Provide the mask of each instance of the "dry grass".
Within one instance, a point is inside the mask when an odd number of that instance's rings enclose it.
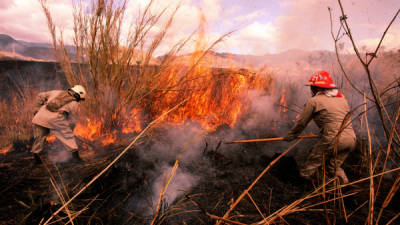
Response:
[[[0,113],[0,123],[2,124],[0,127],[0,139],[1,147],[15,143],[19,142],[23,143],[27,143],[31,139],[32,135],[32,126],[31,122],[33,115],[33,107],[30,107],[35,95],[34,91],[30,92],[26,89],[20,92],[23,95],[17,95],[10,99],[0,101],[0,111],[4,113]]]
[[[208,81],[209,77],[198,77],[196,72],[199,63],[208,51],[228,34],[221,37],[196,56],[189,68],[178,68],[173,65],[173,58],[194,35],[190,35],[176,44],[162,60],[157,68],[150,65],[154,52],[162,41],[171,25],[179,5],[173,11],[159,33],[150,36],[150,29],[160,22],[167,9],[162,9],[157,15],[151,15],[150,11],[153,1],[149,3],[138,19],[126,43],[121,43],[121,27],[125,17],[126,1],[116,3],[112,0],[104,1],[92,1],[91,15],[84,13],[81,5],[76,5],[74,20],[76,55],[73,59],[68,56],[62,37],[57,36],[55,27],[45,1],[41,0],[42,6],[47,18],[57,57],[70,84],[80,83],[88,88],[90,95],[82,114],[104,119],[103,129],[120,128],[121,124],[116,124],[115,121],[122,121],[122,113],[125,107],[132,108],[137,105],[151,113],[154,102],[161,103],[164,97],[172,92],[177,93],[167,105],[175,103],[184,104],[177,96],[192,96],[193,92],[206,92],[210,90],[197,90],[193,80]],[[245,224],[230,216],[240,202],[247,198],[256,210],[261,221],[256,224],[286,223],[285,217],[297,212],[311,211],[324,213],[330,222],[328,214],[341,208],[346,221],[360,208],[348,214],[342,199],[359,194],[355,192],[343,194],[342,188],[369,180],[369,200],[359,207],[369,204],[366,224],[378,224],[385,210],[400,186],[399,175],[387,194],[376,218],[377,205],[375,205],[381,183],[381,177],[385,174],[398,171],[399,168],[387,170],[386,165],[391,151],[398,151],[398,136],[396,129],[399,110],[397,110],[393,122],[384,104],[384,95],[376,89],[368,67],[374,58],[372,53],[369,61],[363,62],[353,41],[354,49],[365,67],[373,97],[365,96],[363,116],[368,134],[367,150],[365,156],[368,173],[368,177],[360,179],[346,185],[339,185],[336,179],[323,179],[322,184],[309,193],[293,202],[273,212],[264,212],[250,192],[260,180],[280,158],[293,148],[298,142],[288,149],[268,165],[246,189],[230,204],[228,209],[222,217],[199,210],[194,212],[202,212],[219,223]],[[76,211],[69,204],[120,159],[147,130],[147,128],[110,163],[72,197],[68,196],[68,191],[57,186],[54,176],[51,179],[51,183],[63,205],[43,224],[49,224],[61,210],[66,211],[67,218],[58,218],[74,225],[74,219],[80,215],[88,206]],[[10,117],[23,109],[31,98],[27,96],[21,99],[12,99],[11,103],[0,103],[0,110],[11,113],[0,115],[0,122],[11,126],[6,138],[14,140],[28,138],[31,114],[27,113],[27,117],[15,121]],[[381,163],[381,157],[375,156],[367,120],[367,100],[372,101],[377,109],[388,138],[385,160]],[[165,215],[174,216],[163,211],[163,198],[179,164],[179,157],[175,162],[173,170],[165,181],[161,191],[152,224],[162,224]],[[237,77],[222,77],[215,79],[221,83],[238,82]],[[171,70],[180,70],[185,71],[176,80],[168,76]],[[133,70],[132,57],[140,54],[140,64]],[[345,18],[340,21],[352,41],[350,29]],[[375,173],[382,163],[381,173]],[[353,86],[359,92],[364,93],[360,88]],[[397,215],[387,223],[393,222],[398,216]],[[339,37],[332,35],[337,43]],[[216,91],[223,93],[216,85]],[[374,54],[379,50],[380,42]],[[379,176],[378,186],[375,181]],[[331,198],[325,197],[333,193]],[[181,213],[191,213],[191,211],[185,211]],[[345,16],[342,6],[342,16]],[[351,79],[345,74],[351,84]],[[158,116],[155,111],[152,116]],[[311,198],[315,202],[308,202]],[[393,20],[398,16],[398,11]]]

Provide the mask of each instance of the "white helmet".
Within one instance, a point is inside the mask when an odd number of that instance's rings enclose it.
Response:
[[[79,95],[80,99],[84,100],[86,95],[86,91],[84,87],[80,85],[74,85],[70,90],[74,91],[75,93]]]

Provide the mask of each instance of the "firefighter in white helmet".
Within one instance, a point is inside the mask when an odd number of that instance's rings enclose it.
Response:
[[[290,141],[296,138],[305,128],[312,118],[320,130],[319,140],[308,155],[305,163],[300,168],[300,173],[303,177],[311,180],[316,171],[322,166],[325,159],[325,166],[328,173],[332,176],[337,176],[342,183],[348,183],[348,179],[344,171],[341,166],[348,155],[355,147],[356,137],[352,125],[347,101],[337,88],[328,72],[324,71],[318,71],[311,76],[307,85],[311,87],[312,97],[306,103],[303,111],[297,123],[290,131],[283,140]]]
[[[76,121],[78,106],[80,102],[86,98],[86,91],[84,87],[80,85],[76,85],[66,90],[54,90],[46,92],[42,92],[38,94],[35,107],[35,114],[32,122],[34,125],[34,141],[31,152],[33,153],[37,163],[41,163],[39,154],[43,149],[46,138],[50,133],[54,134],[58,140],[62,142],[68,151],[72,152],[72,161],[79,163],[83,162],[78,153],[78,147],[73,132]]]

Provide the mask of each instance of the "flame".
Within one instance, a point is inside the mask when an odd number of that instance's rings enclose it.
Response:
[[[115,143],[116,139],[116,136],[112,134],[108,134],[104,136],[106,137],[102,140],[102,142],[103,146],[105,146]]]
[[[130,116],[127,119],[125,123],[123,125],[122,132],[123,134],[136,133],[140,132],[142,129],[141,122],[140,124],[141,119],[140,114],[141,110],[139,108],[135,108],[130,112]]]
[[[75,128],[74,130],[74,134],[79,137],[83,138],[87,140],[92,141],[97,137],[100,136],[101,121],[91,119],[87,118],[86,120],[86,124],[82,124],[78,123]]]
[[[286,94],[286,89],[284,88],[283,87],[281,93],[280,106],[279,113],[285,120],[287,116],[287,112],[288,108],[287,110]]]
[[[51,143],[55,141],[56,137],[55,135],[51,135],[47,137],[46,136],[46,141],[49,143]]]
[[[13,145],[11,145],[13,144],[9,145],[1,149],[0,150],[0,154],[5,155],[12,150]]]
[[[102,119],[91,119],[87,118],[84,122],[77,124],[74,130],[74,135],[75,135],[81,138],[89,141],[93,141],[98,140],[105,146],[115,143],[117,140],[117,131],[115,130],[111,131],[106,129],[103,127],[104,123]],[[142,131],[141,118],[141,111],[139,108],[135,108],[128,113],[126,113],[126,109],[124,108],[118,112],[122,114],[122,128],[121,132],[124,134],[135,133]],[[118,120],[117,111],[112,116],[113,120]]]
[[[246,110],[249,104],[243,97],[250,88],[255,88],[256,85],[251,85],[251,82],[257,85],[261,78],[255,75],[247,74],[243,74],[243,72],[226,69],[217,70],[199,66],[188,79],[193,81],[182,84],[180,91],[172,92],[166,92],[165,97],[156,101],[152,110],[154,115],[159,115],[167,111],[170,107],[179,103],[178,99],[184,99],[188,98],[188,101],[176,110],[165,117],[164,120],[177,124],[182,124],[188,121],[193,121],[199,123],[201,127],[208,131],[213,131],[219,126],[223,124],[233,127],[240,116],[242,112]],[[168,79],[176,82],[179,77],[173,69],[168,76]]]
[[[220,125],[227,125],[231,127],[235,125],[242,114],[248,109],[250,100],[245,98],[248,91],[252,89],[264,90],[270,83],[270,78],[262,76],[248,70],[234,68],[234,64],[231,69],[212,68],[208,65],[213,65],[213,55],[207,52],[208,47],[205,36],[207,21],[202,13],[200,20],[199,35],[192,55],[188,58],[191,65],[187,66],[180,64],[177,62],[169,68],[158,74],[159,84],[157,91],[153,93],[155,99],[145,109],[138,106],[130,110],[123,108],[114,112],[111,117],[120,129],[116,130],[105,129],[104,123],[102,119],[90,118],[77,125],[74,131],[75,135],[87,140],[92,141],[96,139],[100,139],[103,145],[108,145],[116,142],[121,134],[137,133],[141,131],[143,120],[142,115],[146,115],[146,118],[157,118],[185,99],[188,100],[174,111],[163,117],[163,121],[177,125],[182,125],[190,122],[194,122],[200,125],[204,129],[208,131],[215,131]],[[202,59],[201,63],[198,62]]]

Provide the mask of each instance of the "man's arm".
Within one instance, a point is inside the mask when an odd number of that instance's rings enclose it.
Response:
[[[34,106],[34,115],[38,112],[41,107],[46,104],[47,101],[49,96],[49,92],[42,92],[38,94],[35,101]]]
[[[315,108],[314,102],[310,99],[305,105],[303,112],[300,114],[300,118],[295,125],[284,138],[285,141],[291,141],[297,138],[300,134],[306,127],[311,120],[314,112]]]

